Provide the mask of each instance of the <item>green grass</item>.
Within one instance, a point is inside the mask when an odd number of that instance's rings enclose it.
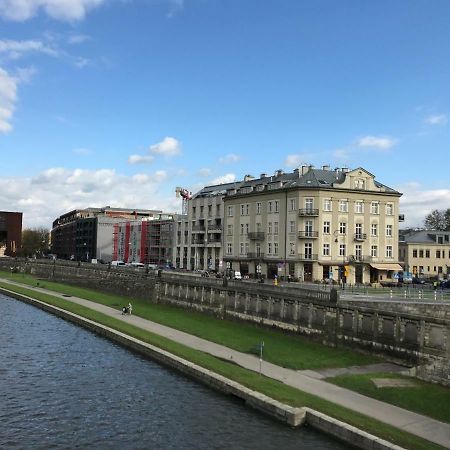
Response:
[[[131,300],[133,307],[133,314],[191,334],[242,352],[250,353],[263,339],[264,343],[264,360],[280,366],[297,370],[332,368],[371,364],[382,361],[379,358],[345,349],[328,347],[304,337],[285,334],[281,332],[241,322],[226,320],[221,320],[211,316],[165,305],[154,304],[149,301],[128,298],[83,288],[66,285],[45,280],[39,280],[39,286],[57,292],[86,299],[118,309]],[[0,276],[36,287],[37,279],[23,274],[13,274],[5,272],[0,272]]]
[[[441,446],[434,444],[388,425],[355,412],[310,394],[298,390],[276,381],[204,353],[138,328],[120,320],[103,314],[72,302],[22,287],[14,286],[8,283],[0,282],[0,287],[34,298],[77,314],[99,323],[110,327],[163,349],[238,382],[249,388],[262,393],[281,402],[297,407],[306,406],[326,414],[408,449],[423,450],[433,450],[444,449]]]
[[[446,423],[450,423],[450,389],[440,385],[425,382],[396,374],[388,373],[371,373],[360,375],[344,375],[327,379],[327,381],[345,388],[347,388],[367,396],[428,416]],[[372,380],[374,378],[395,378],[413,380],[417,387],[391,387],[377,388]]]

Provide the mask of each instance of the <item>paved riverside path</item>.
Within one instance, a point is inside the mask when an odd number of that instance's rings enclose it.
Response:
[[[450,425],[428,417],[367,397],[357,393],[309,376],[294,370],[285,368],[263,361],[261,373],[266,376],[298,389],[325,399],[329,401],[383,422],[450,449]],[[25,285],[0,278],[0,280],[77,303],[140,328],[167,338],[187,346],[226,360],[232,361],[240,366],[259,373],[260,367],[259,358],[253,355],[246,354],[186,333],[139,317],[135,315],[123,315],[116,309],[87,300],[75,297],[69,297],[47,289]]]

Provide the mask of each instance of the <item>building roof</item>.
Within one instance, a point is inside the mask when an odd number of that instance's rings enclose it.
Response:
[[[256,186],[259,186],[259,191],[264,190],[269,184],[271,190],[278,189],[305,188],[341,188],[341,185],[346,181],[347,175],[350,171],[348,168],[337,168],[333,170],[327,166],[317,169],[312,166],[303,166],[291,172],[286,173],[281,170],[277,170],[272,177],[262,173],[258,179],[246,174],[243,180],[229,183],[205,187],[195,194],[192,198],[203,197],[208,197],[230,193],[243,194],[252,192]],[[401,195],[399,192],[373,179],[375,187],[386,193]],[[375,178],[371,173],[362,168],[355,169],[363,171],[372,178]]]
[[[450,231],[423,230],[416,230],[414,231],[408,230],[404,231],[400,231],[400,243],[413,244],[411,243],[424,244],[434,244],[438,243],[437,237],[443,237],[443,244],[450,244]]]

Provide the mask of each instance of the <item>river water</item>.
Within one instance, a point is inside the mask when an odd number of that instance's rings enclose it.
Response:
[[[270,419],[235,400],[220,394],[81,328],[31,306],[0,294],[0,449],[88,449],[277,449],[344,449],[349,447],[309,428],[294,429]]]

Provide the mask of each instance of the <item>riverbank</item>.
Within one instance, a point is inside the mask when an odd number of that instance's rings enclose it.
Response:
[[[398,430],[388,425],[354,412],[313,395],[308,394],[242,368],[193,349],[168,340],[143,330],[140,325],[143,319],[132,316],[125,316],[123,320],[119,312],[113,310],[109,316],[74,302],[75,299],[68,300],[62,297],[50,296],[39,288],[32,290],[16,286],[15,290],[36,298],[64,309],[89,318],[97,323],[106,325],[145,342],[149,340],[158,347],[189,360],[213,372],[242,384],[245,388],[254,390],[295,408],[306,406],[334,416],[335,419],[343,420],[355,426],[369,431],[375,430],[377,435],[408,448],[439,448],[414,436]],[[109,311],[108,307],[88,302],[91,306],[99,309],[104,308]],[[252,359],[251,363],[257,366],[258,360],[250,355],[243,355]],[[131,321],[138,322],[138,327],[132,325]],[[264,363],[264,368],[268,370],[268,364]],[[436,428],[432,433],[436,437]],[[354,436],[350,442],[355,443]],[[306,409],[306,421],[308,414]]]

